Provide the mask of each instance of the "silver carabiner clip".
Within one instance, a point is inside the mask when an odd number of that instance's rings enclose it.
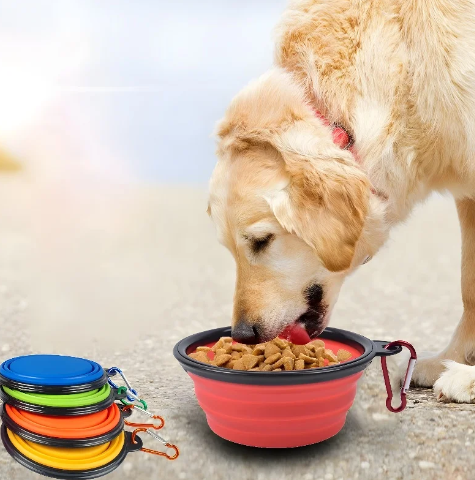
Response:
[[[111,387],[116,389],[120,388],[109,378],[118,374],[122,377],[122,378],[127,388],[127,399],[131,402],[136,401],[141,402],[141,400],[138,396],[138,394],[136,390],[132,388],[131,384],[130,384],[122,370],[117,367],[112,367],[107,370],[108,382]]]

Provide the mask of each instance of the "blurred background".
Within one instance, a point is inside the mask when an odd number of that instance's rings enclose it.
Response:
[[[213,129],[235,92],[272,65],[272,29],[285,5],[285,0],[173,1],[142,0],[139,4],[123,0],[0,0],[0,279],[0,295],[5,296],[3,306],[20,305],[18,313],[5,312],[3,318],[16,328],[11,336],[26,335],[32,349],[80,350],[85,342],[127,343],[155,326],[158,318],[191,308],[184,301],[187,288],[203,290],[204,297],[215,295],[206,289],[206,278],[217,275],[207,270],[208,256],[222,255],[217,263],[229,267],[228,282],[220,283],[227,301],[218,324],[228,324],[232,298],[232,261],[214,241],[214,233],[205,213],[207,183],[215,162]],[[188,286],[189,270],[202,272],[199,284]],[[127,336],[111,327],[129,322],[135,326]],[[13,339],[3,341],[9,351]]]
[[[21,0],[13,2],[5,0],[0,2],[0,64],[1,90],[0,137],[5,147],[22,157],[28,165],[54,178],[80,175],[107,180],[205,184],[214,164],[214,147],[211,135],[214,125],[232,96],[251,79],[263,72],[272,64],[272,29],[285,5],[285,0],[227,0],[223,2],[178,0],[173,2],[142,0],[139,5],[125,0]],[[51,151],[40,165],[33,152],[38,149],[34,142],[46,143],[45,134]]]

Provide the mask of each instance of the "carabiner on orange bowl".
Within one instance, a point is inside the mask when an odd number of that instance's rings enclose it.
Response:
[[[161,416],[152,414],[152,413],[147,411],[140,407],[130,404],[121,407],[122,412],[126,412],[133,409],[133,410],[144,414],[155,420],[159,420],[161,424],[157,425],[148,423],[137,423],[124,420],[125,425],[133,427],[150,428],[156,430],[163,428],[165,424],[165,420]]]
[[[166,447],[174,451],[174,454],[171,455],[166,452],[159,451],[146,448],[141,448],[141,451],[151,454],[159,456],[163,456],[169,460],[176,460],[178,457],[180,452],[177,446],[169,443],[162,437],[156,433],[150,430],[150,428],[142,427],[135,429],[133,433],[131,438],[134,443],[136,435],[140,432],[144,432],[148,434],[161,443]]]

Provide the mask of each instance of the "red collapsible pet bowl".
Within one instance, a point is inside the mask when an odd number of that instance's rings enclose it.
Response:
[[[196,395],[200,405],[206,414],[208,423],[212,431],[226,440],[249,446],[272,448],[285,448],[309,445],[323,441],[337,434],[342,428],[356,395],[357,381],[376,355],[381,357],[388,396],[387,406],[391,411],[400,412],[405,406],[405,393],[411,377],[416,355],[411,345],[401,341],[390,343],[382,341],[372,341],[365,337],[348,331],[328,327],[319,337],[330,350],[345,349],[353,355],[350,359],[340,364],[307,370],[270,372],[233,370],[202,363],[187,356],[201,346],[212,346],[221,337],[231,335],[231,328],[226,327],[195,334],[182,340],[174,347],[174,355],[194,382]],[[392,397],[386,367],[386,356],[393,355],[401,352],[403,345],[411,349],[411,360],[406,373],[406,381],[401,392],[401,406],[397,408],[390,407]]]

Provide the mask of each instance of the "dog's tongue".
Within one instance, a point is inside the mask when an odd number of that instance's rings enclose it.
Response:
[[[287,327],[279,336],[279,337],[287,340],[295,344],[302,345],[309,343],[311,339],[306,330],[302,326],[297,324],[294,324]]]

